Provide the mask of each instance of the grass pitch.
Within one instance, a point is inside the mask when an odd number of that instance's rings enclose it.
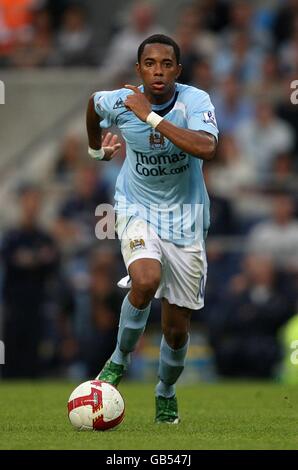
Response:
[[[121,384],[120,390],[126,402],[126,416],[121,426],[111,431],[101,432],[80,432],[73,429],[68,421],[66,404],[70,394],[77,384],[61,382],[0,382],[0,449],[106,449],[110,450],[125,449],[173,450],[206,449],[298,449],[298,387],[267,383],[236,383],[198,384],[194,386],[181,386],[177,388],[177,394],[182,422],[177,426],[154,424],[154,385],[127,383]]]

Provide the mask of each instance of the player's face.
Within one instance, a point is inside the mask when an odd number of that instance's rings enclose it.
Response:
[[[171,98],[173,93],[176,79],[179,77],[181,70],[181,65],[177,63],[174,50],[172,46],[163,44],[157,44],[146,44],[139,63],[136,65],[138,74],[141,78],[144,85],[145,94],[149,94],[153,97],[158,97],[162,98],[166,101]]]

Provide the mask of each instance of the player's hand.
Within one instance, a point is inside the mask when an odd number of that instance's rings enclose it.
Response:
[[[103,160],[108,161],[110,161],[115,155],[117,151],[121,148],[122,144],[118,141],[119,139],[117,135],[115,133],[114,135],[110,132],[109,132],[104,136],[102,138],[102,148],[104,149],[105,155],[103,159]]]
[[[132,90],[134,93],[127,96],[124,102],[125,106],[129,109],[141,120],[145,122],[148,116],[152,110],[151,105],[144,94],[140,90],[138,87],[131,85],[125,85],[125,88]]]

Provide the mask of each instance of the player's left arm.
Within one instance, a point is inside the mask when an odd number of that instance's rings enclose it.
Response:
[[[162,118],[155,128],[175,145],[179,148],[187,153],[204,160],[211,160],[215,154],[217,143],[215,136],[203,130],[194,130],[177,127],[169,121]],[[131,89],[134,93],[127,96],[126,100],[124,103],[137,117],[146,123],[149,115],[152,111],[151,105],[144,94],[140,90],[137,86],[126,85],[126,88]]]

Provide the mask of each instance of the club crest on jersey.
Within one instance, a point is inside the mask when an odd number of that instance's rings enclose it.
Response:
[[[165,140],[164,136],[157,131],[153,129],[151,129],[149,140],[150,149],[154,150],[161,149],[165,147]]]
[[[113,109],[117,109],[125,107],[123,100],[120,98],[118,98],[118,99],[115,103],[113,107]]]
[[[142,239],[138,239],[132,240],[130,242],[130,248],[132,252],[136,251],[136,250],[145,248],[145,243],[144,239],[140,238]]]
[[[203,113],[204,118],[204,122],[207,124],[211,124],[215,127],[217,128],[217,124],[215,116],[213,112],[212,111],[208,111]]]

